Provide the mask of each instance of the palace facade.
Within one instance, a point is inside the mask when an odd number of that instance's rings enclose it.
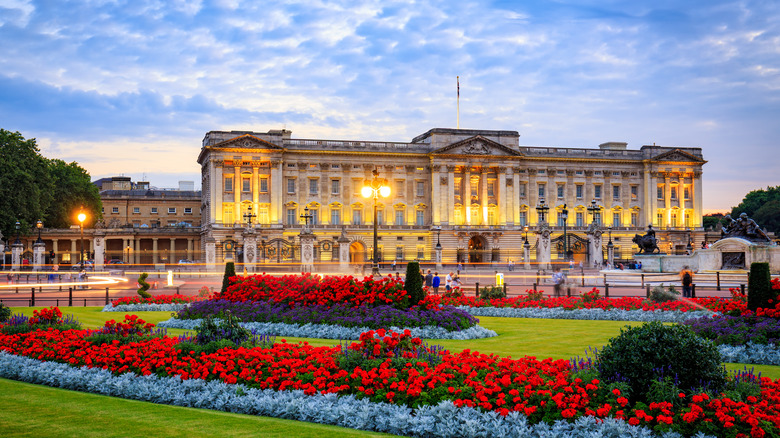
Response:
[[[536,246],[536,231],[542,222],[549,223],[552,231],[552,260],[562,260],[566,248],[576,261],[597,262],[604,256],[588,250],[588,226],[595,221],[614,243],[616,259],[629,258],[637,250],[631,239],[652,224],[664,252],[680,253],[704,238],[702,226],[702,168],[705,163],[701,148],[687,147],[644,146],[629,150],[626,143],[610,142],[586,149],[519,145],[519,132],[434,128],[406,142],[295,139],[288,130],[271,130],[267,132],[211,131],[204,136],[198,162],[202,167],[201,252],[213,244],[215,262],[239,256],[248,229],[257,239],[258,262],[294,262],[299,259],[299,237],[306,217],[316,237],[315,256],[320,263],[338,260],[339,245],[349,245],[350,262],[365,263],[373,252],[373,199],[364,198],[360,191],[375,169],[391,188],[390,196],[377,201],[378,246],[381,262],[417,260],[433,262],[435,245],[441,243],[443,263],[502,263],[522,261],[524,240]]]

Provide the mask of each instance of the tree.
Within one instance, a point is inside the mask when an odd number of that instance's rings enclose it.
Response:
[[[722,222],[725,215],[721,213],[716,213],[714,214],[704,215],[702,219],[703,228],[706,230],[720,231],[723,225],[726,225]]]
[[[419,263],[416,261],[411,261],[407,263],[406,275],[404,282],[404,287],[410,299],[410,306],[418,305],[425,297],[423,289],[423,278],[420,271]]]
[[[57,158],[49,161],[49,172],[53,182],[53,194],[56,201],[51,204],[46,213],[45,227],[66,228],[76,223],[75,216],[79,210],[83,207],[88,216],[87,223],[92,224],[101,217],[102,205],[98,188],[92,183],[89,173],[75,162],[67,163]]]
[[[221,291],[222,293],[226,292],[228,287],[231,285],[230,278],[236,276],[235,267],[234,262],[230,261],[225,264],[225,269]]]
[[[48,169],[48,162],[39,152],[35,139],[26,139],[18,132],[11,132],[0,128],[0,231],[9,239],[16,236],[15,224],[18,220],[21,226],[20,231],[24,234],[31,232],[34,225],[37,221],[43,218],[53,199],[52,190],[52,182]]]
[[[770,231],[776,233],[780,233],[780,226],[777,225],[777,216],[780,212],[780,186],[773,187],[769,186],[766,190],[762,189],[751,191],[745,196],[740,204],[732,209],[731,214],[732,218],[736,218],[743,212],[756,221],[761,227],[765,227]],[[771,222],[775,224],[774,228],[770,227],[767,222]],[[761,216],[761,220],[756,216]],[[767,206],[763,211],[760,210]],[[773,217],[776,220],[772,221]]]

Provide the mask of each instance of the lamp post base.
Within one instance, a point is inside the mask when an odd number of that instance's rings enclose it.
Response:
[[[379,271],[379,268],[377,264],[373,264],[372,267],[372,271],[371,273],[372,277],[380,277],[381,275]]]

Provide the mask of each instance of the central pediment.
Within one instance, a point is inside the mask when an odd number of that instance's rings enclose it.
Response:
[[[214,144],[212,148],[234,148],[257,149],[275,149],[282,150],[283,148],[275,144],[249,134],[245,134],[240,136]]]
[[[687,152],[680,149],[675,149],[670,151],[660,154],[652,158],[653,161],[676,162],[703,162],[705,161]]]
[[[517,151],[510,148],[499,143],[481,136],[477,135],[435,150],[430,153],[433,155],[470,155],[493,156],[521,156],[522,154]]]

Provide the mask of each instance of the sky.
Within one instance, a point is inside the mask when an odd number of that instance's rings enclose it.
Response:
[[[652,144],[704,149],[703,198],[705,212],[726,211],[737,205],[748,191],[779,185],[780,93],[780,2],[699,0],[467,1],[377,1],[103,0],[66,1],[0,0],[0,127],[37,140],[43,156],[78,162],[95,178],[123,175],[161,187],[176,187],[181,179],[200,185],[200,169],[195,159],[207,131],[291,129],[293,138],[391,141],[408,141],[429,129],[457,127],[456,77],[460,77],[460,128],[519,131],[521,146],[594,147],[609,141],[627,142],[629,150]]]

